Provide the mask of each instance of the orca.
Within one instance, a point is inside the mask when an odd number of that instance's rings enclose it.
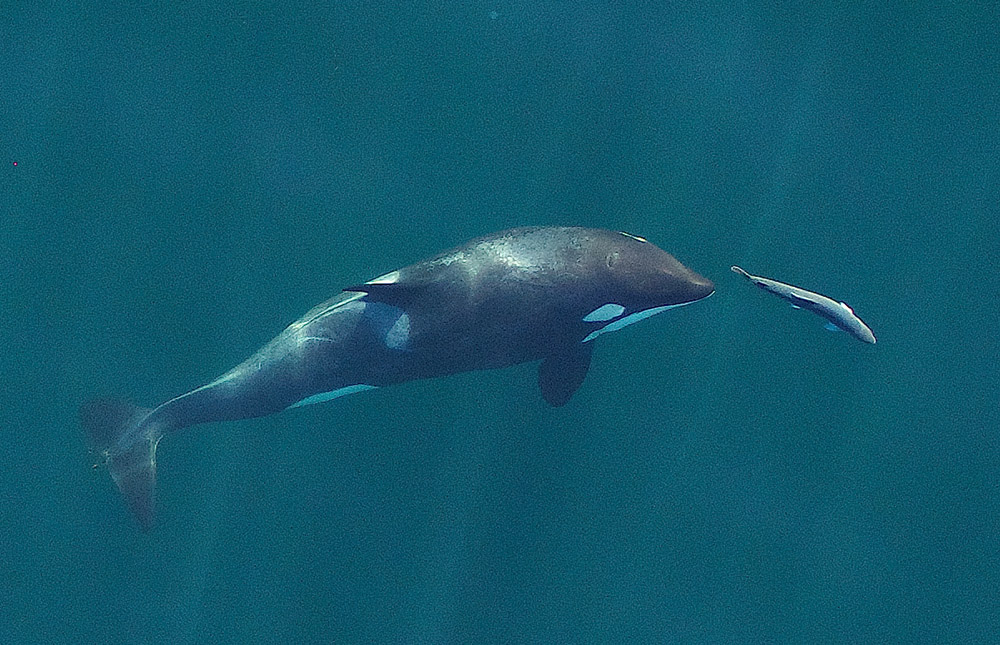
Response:
[[[714,293],[714,285],[647,240],[627,233],[576,227],[525,227],[487,235],[433,257],[348,288],[309,311],[245,361],[213,381],[149,409],[111,398],[98,398],[81,405],[80,416],[92,450],[99,454],[143,530],[153,526],[157,444],[164,435],[198,424],[254,418],[363,391],[405,382],[476,370],[494,369],[540,360],[538,381],[544,400],[555,407],[565,405],[586,378],[595,338],[670,308],[697,301]]]

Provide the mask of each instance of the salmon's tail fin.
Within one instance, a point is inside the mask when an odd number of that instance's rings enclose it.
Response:
[[[83,404],[80,409],[80,418],[92,451],[100,455],[131,511],[137,519],[143,531],[149,531],[154,524],[155,511],[156,447],[165,430],[164,424],[151,421],[151,409],[139,407],[122,400],[111,398],[98,398]]]

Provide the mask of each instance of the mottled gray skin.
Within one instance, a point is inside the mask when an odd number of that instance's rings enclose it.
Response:
[[[773,294],[789,302],[795,307],[808,310],[824,318],[838,328],[849,333],[850,335],[863,342],[874,344],[876,339],[872,331],[853,311],[847,304],[795,286],[750,274],[738,266],[732,266],[730,270],[741,275],[760,288]]]
[[[506,367],[555,355],[577,344],[600,323],[586,323],[581,319],[589,312],[610,301],[627,305],[626,314],[658,306],[684,304],[710,295],[715,286],[654,245],[620,233],[594,229],[541,227],[514,229],[483,237],[424,261],[398,270],[398,279],[389,285],[368,283],[354,286],[308,312],[246,361],[207,386],[175,400],[168,410],[173,426],[267,415],[277,412],[309,396],[356,384],[383,386],[466,371]],[[405,311],[410,323],[405,348],[387,348],[381,328]]]
[[[689,303],[712,294],[714,285],[642,238],[606,230],[564,227],[517,228],[486,236],[345,291],[308,312],[244,362],[212,382],[148,410],[111,400],[99,400],[83,406],[81,413],[93,446],[102,454],[115,480],[144,529],[152,525],[156,443],[164,434],[197,424],[270,415],[328,392],[359,385],[378,387],[460,372],[496,368],[542,359],[539,380],[544,398],[555,406],[567,402],[586,374],[593,342],[583,342],[608,321],[586,322],[584,316],[611,302],[624,307],[619,319],[648,309]]]

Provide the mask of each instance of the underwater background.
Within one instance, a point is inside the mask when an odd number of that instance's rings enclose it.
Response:
[[[1000,240],[1000,10],[996,3],[530,2],[80,3],[13,0],[0,5],[0,455],[0,643],[524,643],[997,642],[1000,625],[1000,442],[998,438],[998,244]],[[158,526],[144,535],[85,446],[76,407],[90,396],[112,393],[150,406],[213,379],[334,292],[478,236],[514,225],[598,226],[642,235],[717,283],[716,296],[597,340],[590,376],[567,407],[550,409],[537,393],[535,365],[414,382],[252,421],[203,426],[165,438],[159,448]],[[732,264],[844,300],[875,330],[879,344],[867,346],[747,284],[728,270]]]

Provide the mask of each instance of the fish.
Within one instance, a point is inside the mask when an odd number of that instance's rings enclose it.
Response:
[[[826,319],[828,328],[835,330],[843,330],[858,340],[866,343],[875,344],[877,339],[870,327],[845,303],[799,287],[751,274],[734,264],[730,269],[762,289],[769,292],[790,303],[796,308],[806,309]]]
[[[669,309],[700,300],[714,293],[714,284],[642,237],[608,230],[576,227],[521,227],[483,236],[427,259],[346,288],[300,317],[246,360],[210,382],[152,407],[141,407],[121,398],[101,397],[82,404],[79,415],[92,451],[102,460],[142,530],[149,531],[155,520],[156,448],[162,438],[194,425],[259,417],[413,380],[539,361],[538,383],[543,399],[552,406],[564,406],[581,385],[589,369],[595,339]]]

